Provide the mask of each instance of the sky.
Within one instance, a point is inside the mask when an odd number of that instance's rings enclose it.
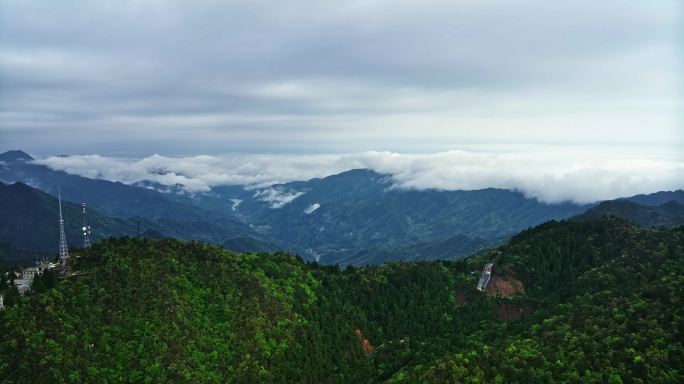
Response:
[[[545,176],[561,189],[574,188],[565,176],[583,168],[586,175],[607,174],[614,185],[589,194],[595,198],[625,193],[621,184],[675,186],[684,184],[679,172],[684,161],[684,57],[684,4],[677,0],[542,1],[538,0],[358,1],[250,1],[4,0],[0,2],[0,150],[22,149],[56,166],[66,166],[51,155],[77,155],[72,161],[83,165],[75,172],[114,176],[99,167],[103,160],[124,166],[161,158],[176,165],[208,156],[224,167],[214,174],[286,181],[295,177],[327,175],[348,164],[366,164],[368,157],[385,159],[370,165],[402,175],[419,168],[431,176],[417,176],[402,186],[455,188],[493,184],[523,189],[537,176]],[[258,169],[249,165],[276,162],[295,167],[269,178],[273,168]],[[477,174],[450,171],[467,167],[472,158],[481,159]],[[518,168],[512,177],[509,164],[528,164],[533,173]],[[585,193],[579,191],[562,194],[583,201]],[[253,174],[230,172],[246,164]],[[200,190],[211,183],[185,180]],[[116,177],[134,180],[136,170],[130,173]],[[169,174],[198,178],[174,169]]]

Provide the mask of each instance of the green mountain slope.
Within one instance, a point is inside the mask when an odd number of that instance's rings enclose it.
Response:
[[[684,231],[644,229],[615,218],[590,221],[550,222],[521,233],[501,247],[458,262],[391,263],[359,269],[322,266],[283,254],[234,254],[209,244],[126,238],[102,241],[89,255],[76,259],[74,268],[84,274],[60,282],[56,288],[23,299],[0,314],[0,383],[102,382],[369,383],[391,382],[417,383],[482,382],[525,383],[577,382],[676,383],[684,379],[683,315]],[[486,293],[475,289],[485,262],[494,262],[494,272]]]

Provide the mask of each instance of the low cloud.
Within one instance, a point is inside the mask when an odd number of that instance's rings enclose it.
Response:
[[[472,190],[492,187],[518,190],[526,196],[550,203],[568,201],[583,203],[658,191],[684,188],[684,163],[681,159],[652,156],[630,156],[597,148],[581,150],[568,148],[542,147],[524,151],[488,153],[473,151],[453,150],[431,154],[405,154],[375,151],[341,155],[265,155],[170,157],[155,155],[141,159],[110,158],[97,155],[49,157],[35,161],[54,169],[88,177],[118,181],[130,184],[142,181],[149,181],[168,186],[181,186],[186,192],[199,193],[210,191],[212,187],[223,185],[243,185],[256,189],[256,197],[268,203],[274,208],[280,208],[303,194],[271,185],[332,175],[351,169],[366,168],[380,173],[391,174],[394,188],[410,189]]]
[[[254,195],[254,197],[261,201],[265,202],[269,204],[270,208],[276,209],[281,208],[287,204],[291,202],[298,197],[304,194],[304,192],[291,191],[287,191],[281,188],[268,188],[257,191]]]
[[[321,205],[318,203],[313,203],[315,204],[311,204],[304,209],[304,213],[308,215],[319,209]]]

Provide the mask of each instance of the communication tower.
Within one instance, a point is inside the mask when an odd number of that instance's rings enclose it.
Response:
[[[82,225],[83,241],[83,246],[86,251],[90,249],[91,248],[90,239],[91,227],[89,226],[87,221],[86,204],[84,201],[82,204],[82,211],[83,221]]]
[[[66,264],[69,258],[69,253],[65,233],[64,226],[64,222],[62,214],[61,195],[61,189],[58,189],[59,203],[59,216],[60,234],[59,257],[59,262],[62,267],[66,266]]]

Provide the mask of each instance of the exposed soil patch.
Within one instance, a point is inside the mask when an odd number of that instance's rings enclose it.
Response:
[[[375,351],[375,347],[370,343],[368,339],[364,338],[364,336],[361,330],[357,327],[355,331],[355,334],[358,339],[362,341],[363,350],[366,355],[367,355]]]
[[[512,278],[492,277],[487,285],[486,289],[485,289],[487,293],[493,294],[505,297],[512,297],[518,294],[523,295],[525,292],[522,282],[516,279]]]

